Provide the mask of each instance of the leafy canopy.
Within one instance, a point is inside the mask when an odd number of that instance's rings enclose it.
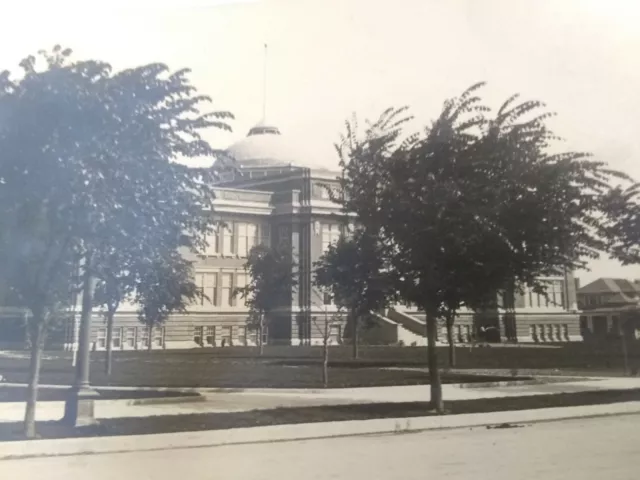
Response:
[[[367,316],[372,312],[380,312],[395,300],[396,290],[395,280],[389,268],[388,260],[385,256],[385,251],[376,235],[370,235],[363,229],[357,227],[352,236],[342,235],[335,244],[331,244],[328,249],[314,265],[315,269],[314,283],[323,290],[329,292],[337,306],[348,311],[357,318],[363,316]]]
[[[249,253],[245,268],[249,275],[249,282],[245,287],[237,288],[234,293],[243,299],[253,317],[267,315],[277,308],[290,303],[292,289],[297,285],[294,269],[296,265],[292,258],[291,250],[286,244],[282,243],[275,246],[268,246],[261,244],[254,246]]]
[[[233,117],[227,112],[201,112],[210,98],[198,94],[188,80],[188,70],[170,71],[164,64],[150,64],[113,73],[110,64],[97,61],[72,61],[70,50],[56,46],[52,51],[28,57],[21,62],[22,73],[13,79],[9,72],[0,73],[0,251],[0,261],[12,288],[17,289],[27,306],[46,305],[68,293],[70,279],[80,257],[91,251],[95,275],[101,278],[118,278],[133,271],[130,260],[154,258],[181,245],[190,250],[201,250],[206,242],[206,234],[212,227],[210,216],[202,214],[212,200],[211,180],[216,175],[213,170],[193,170],[175,161],[179,159],[218,154],[200,135],[203,130],[211,128],[229,129],[226,120]]]
[[[606,168],[605,163],[593,161],[588,154],[576,152],[554,153],[550,147],[556,137],[546,124],[550,114],[540,110],[545,106],[537,101],[517,102],[517,95],[508,99],[492,117],[478,93],[483,84],[475,84],[459,97],[446,101],[439,117],[421,133],[406,135],[403,128],[410,119],[404,108],[387,110],[375,123],[369,124],[363,139],[358,138],[355,122],[350,122],[338,148],[344,175],[344,208],[356,213],[360,221],[371,231],[379,231],[383,242],[393,250],[392,263],[401,280],[401,292],[404,298],[436,315],[447,309],[478,305],[510,284],[531,286],[540,292],[547,286],[539,277],[585,266],[585,258],[596,257],[604,244],[598,233],[601,197],[608,190],[610,179],[625,177]]]

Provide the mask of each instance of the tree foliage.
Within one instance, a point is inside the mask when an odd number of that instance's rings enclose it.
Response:
[[[603,234],[608,241],[607,246],[611,256],[626,265],[633,264],[640,264],[640,184],[635,183],[625,188],[617,185],[603,198],[603,208],[605,215],[605,219],[602,229]]]
[[[146,261],[146,266],[141,269],[139,281],[136,287],[134,298],[135,303],[139,306],[138,311],[138,319],[151,330],[155,327],[160,326],[174,313],[186,313],[188,305],[203,295],[195,284],[192,263],[184,258],[179,251],[176,250]],[[151,345],[151,336],[148,343]]]
[[[342,235],[336,244],[331,244],[328,249],[314,265],[314,284],[324,291],[329,293],[338,307],[348,312],[349,320],[352,326],[352,339],[354,347],[354,356],[357,356],[358,330],[361,322],[369,319],[372,312],[383,312],[396,298],[396,284],[385,250],[377,235],[372,235],[362,228],[357,228],[351,237]]]
[[[227,112],[201,112],[210,98],[198,94],[188,80],[188,69],[172,72],[163,64],[151,64],[116,72],[106,63],[92,60],[72,61],[70,50],[57,47],[26,58],[20,63],[21,71],[16,77],[7,71],[0,73],[0,265],[9,286],[32,312],[33,324],[42,330],[50,313],[77,287],[72,283],[80,258],[91,258],[94,262],[85,264],[90,274],[101,276],[112,252],[134,252],[139,258],[158,258],[158,253],[180,243],[193,250],[201,249],[211,225],[210,217],[202,214],[213,198],[210,181],[216,174],[211,170],[195,171],[179,163],[177,159],[216,155],[216,151],[200,136],[203,129],[216,128],[230,129],[225,122],[232,116]],[[32,419],[33,408],[27,408]]]
[[[297,286],[294,269],[296,265],[292,257],[291,248],[285,244],[281,243],[274,246],[268,246],[261,244],[254,246],[249,253],[245,268],[249,275],[249,282],[245,287],[237,288],[233,294],[242,298],[248,308],[253,325],[259,330],[258,341],[262,353],[263,343],[262,336],[270,314],[279,307],[290,305],[292,289]]]
[[[483,84],[475,84],[459,97],[446,101],[438,118],[421,133],[406,135],[404,125],[411,119],[404,109],[390,109],[366,129],[364,138],[358,138],[355,122],[350,122],[338,148],[344,173],[345,208],[357,214],[360,221],[372,231],[379,231],[384,243],[393,249],[392,264],[401,279],[400,291],[405,300],[420,306],[426,312],[433,407],[443,411],[435,348],[436,318],[463,306],[474,307],[501,290],[525,285],[544,293],[546,286],[540,277],[585,266],[585,258],[595,258],[604,244],[598,233],[601,200],[612,178],[624,176],[606,168],[604,163],[592,160],[588,154],[576,152],[556,153],[550,148],[557,138],[546,124],[550,115],[539,101],[518,102],[518,95],[511,96],[492,116],[478,93]]]

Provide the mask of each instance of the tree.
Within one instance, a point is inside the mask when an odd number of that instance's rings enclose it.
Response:
[[[403,298],[419,306],[425,312],[432,408],[439,412],[444,410],[436,347],[437,319],[444,309],[454,310],[457,304],[469,306],[512,285],[517,289],[527,285],[544,294],[546,286],[539,278],[565,268],[572,269],[584,266],[584,257],[595,257],[603,244],[594,228],[599,222],[599,202],[611,178],[619,175],[582,153],[551,153],[550,145],[556,138],[546,125],[547,113],[537,114],[543,105],[535,101],[515,103],[517,96],[510,97],[491,119],[477,92],[482,85],[477,83],[458,97],[446,102],[440,115],[423,133],[410,135],[402,141],[403,125],[409,120],[404,109],[389,109],[367,129],[364,140],[357,138],[356,125],[350,121],[339,149],[344,176],[345,207],[357,214],[360,222],[374,230],[379,229],[383,241],[393,246],[392,264],[400,279],[399,288]]]
[[[211,226],[211,217],[202,214],[213,198],[209,180],[216,175],[212,170],[194,171],[174,161],[180,157],[213,156],[218,153],[199,135],[206,128],[229,128],[224,121],[232,116],[227,112],[200,113],[200,108],[211,99],[197,94],[187,78],[188,70],[171,71],[163,64],[151,64],[114,73],[107,63],[90,60],[72,62],[70,50],[56,46],[52,51],[25,58],[20,64],[22,72],[14,79],[8,71],[0,74],[0,223],[3,230],[0,249],[7,283],[21,298],[32,314],[33,346],[29,396],[25,416],[25,433],[33,437],[41,338],[49,316],[62,305],[75,285],[70,285],[79,261],[83,258],[83,319],[90,321],[94,277],[102,254],[110,249],[138,243],[153,253],[153,239],[177,239],[184,233],[193,249],[203,246],[205,233]],[[88,369],[79,370],[78,376],[88,374]],[[80,348],[89,351],[84,341]],[[88,330],[87,321],[80,329]]]
[[[122,252],[114,252],[102,262],[97,262],[97,275],[100,280],[96,287],[94,299],[94,305],[104,309],[104,315],[107,326],[106,351],[105,354],[105,373],[109,378],[112,368],[112,350],[113,328],[115,315],[122,301],[133,294],[135,290],[135,274],[129,270],[124,270],[127,264]]]
[[[607,240],[607,249],[611,258],[618,260],[624,265],[635,265],[640,264],[640,184],[635,182],[625,188],[621,185],[614,186],[603,198],[603,209],[605,220],[601,228],[602,234]],[[638,322],[638,313],[640,309],[633,311],[620,314],[620,338],[624,364],[624,370],[627,375],[631,372],[628,358],[627,337],[630,337]]]
[[[324,305],[323,321],[319,323],[316,316],[312,316],[312,323],[320,333],[322,339],[323,351],[322,375],[324,388],[328,388],[329,378],[329,349],[332,336],[333,328],[335,325],[339,325],[342,321],[342,315],[339,311],[330,315],[326,305]]]
[[[605,220],[601,228],[603,236],[607,239],[607,248],[611,257],[620,261],[623,265],[640,264],[640,183],[634,183],[625,188],[621,185],[614,186],[603,198],[603,211],[605,215]]]
[[[250,317],[255,320],[258,333],[258,342],[260,355],[264,354],[263,336],[270,314],[277,308],[290,303],[292,290],[297,284],[294,274],[295,263],[293,259],[291,250],[286,243],[282,243],[272,247],[260,244],[253,247],[249,253],[245,268],[250,277],[249,282],[246,286],[235,290],[234,295],[241,297],[249,309]]]
[[[396,290],[393,277],[388,264],[383,246],[376,236],[368,233],[363,228],[357,228],[351,237],[341,236],[336,244],[332,244],[315,264],[314,284],[323,291],[329,292],[338,307],[348,312],[348,323],[352,327],[353,357],[358,358],[358,336],[361,320],[369,318],[371,313],[383,311],[396,297]]]
[[[142,271],[135,292],[135,302],[139,305],[138,312],[138,318],[148,329],[148,349],[152,350],[153,329],[164,324],[172,313],[185,313],[189,304],[203,295],[195,284],[194,279],[192,263],[184,258],[177,250],[167,251],[165,255],[148,260],[147,265]]]

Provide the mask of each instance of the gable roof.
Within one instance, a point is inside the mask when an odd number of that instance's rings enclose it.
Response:
[[[640,296],[640,283],[633,282],[626,279],[606,278],[600,278],[582,287],[578,291],[579,294],[619,294],[622,298],[635,297]]]

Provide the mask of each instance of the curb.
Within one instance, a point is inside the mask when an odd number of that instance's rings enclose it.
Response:
[[[640,401],[615,404],[498,412],[478,414],[382,419],[271,426],[195,432],[186,432],[144,435],[41,440],[5,442],[0,443],[0,461],[41,457],[104,454],[212,447],[219,446],[306,440],[378,434],[396,434],[434,430],[481,427],[515,423],[535,423],[584,418],[589,418],[640,413]]]

